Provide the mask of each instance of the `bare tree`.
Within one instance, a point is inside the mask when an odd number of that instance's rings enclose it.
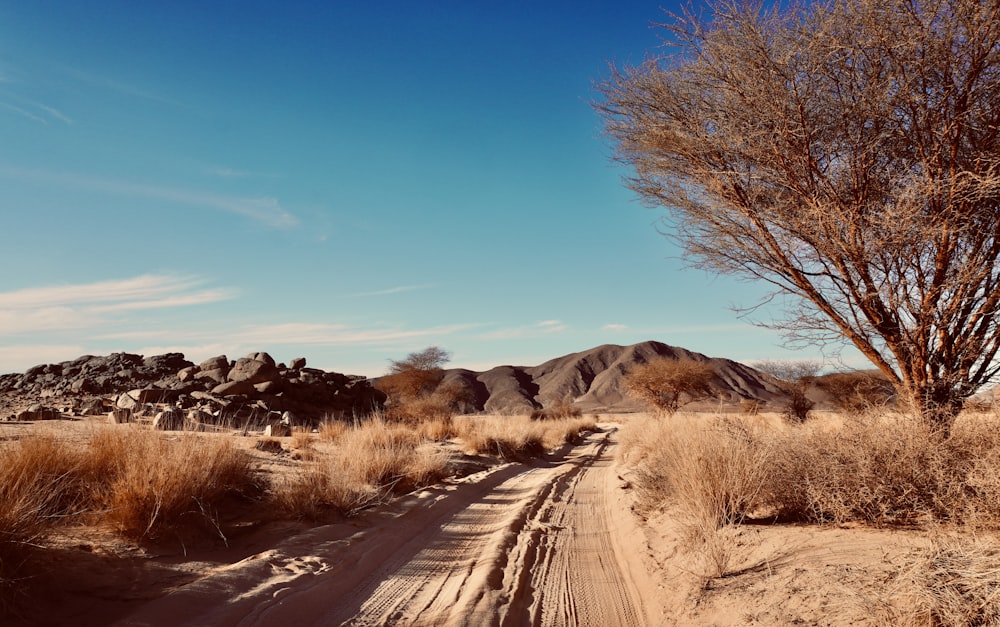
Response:
[[[752,364],[755,369],[770,375],[776,379],[788,398],[785,414],[788,418],[802,422],[809,418],[809,413],[815,406],[815,402],[807,396],[808,387],[819,373],[823,366],[822,362],[807,360],[782,361],[774,360],[766,360]]]
[[[391,361],[388,374],[375,380],[375,387],[387,395],[387,406],[390,414],[399,413],[406,405],[431,396],[439,387],[444,377],[442,366],[448,362],[451,355],[448,351],[436,346],[432,346],[420,351],[411,353],[402,359]]]
[[[668,208],[665,230],[683,244],[695,266],[770,282],[788,306],[785,319],[776,323],[791,339],[817,343],[845,337],[885,374],[903,398],[945,435],[965,400],[998,373],[1000,258],[1000,3],[981,0],[841,0],[783,3],[722,1],[709,21],[686,15],[666,26],[677,47],[671,55],[634,67],[614,68],[600,87],[603,99],[598,105],[621,161],[635,168],[629,184],[647,202]]]
[[[674,413],[684,404],[712,397],[715,393],[710,383],[716,376],[714,369],[706,363],[688,359],[657,358],[645,363],[634,366],[625,376],[625,389],[631,395],[654,406],[658,410],[670,415]]]

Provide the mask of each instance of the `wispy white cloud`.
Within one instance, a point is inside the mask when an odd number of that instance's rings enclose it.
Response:
[[[607,331],[622,331],[628,329],[627,325],[616,323],[610,323],[602,326],[601,329]]]
[[[565,331],[567,327],[561,320],[545,320],[534,325],[544,333],[553,333]]]
[[[78,330],[92,327],[100,321],[92,316],[71,307],[44,307],[40,308],[0,309],[0,337],[44,331],[61,330]]]
[[[162,96],[145,88],[97,74],[66,66],[65,71],[78,81],[113,91],[128,96],[174,106],[184,106],[178,102]]]
[[[375,296],[388,295],[419,290],[426,289],[433,287],[433,284],[422,284],[418,285],[399,286],[380,290],[358,293],[354,295],[360,297]]]
[[[74,125],[74,120],[72,119],[61,111],[53,107],[42,104],[36,104],[36,106],[52,117],[68,125]]]
[[[62,173],[5,166],[0,166],[0,175],[49,184],[174,202],[191,206],[206,207],[250,218],[273,228],[289,228],[298,224],[298,219],[282,207],[278,199],[271,197],[244,197],[218,194],[204,191],[127,182],[68,173]]]
[[[226,167],[209,167],[204,170],[206,174],[213,176],[224,178],[270,178],[272,179],[283,178],[281,175],[273,173],[250,171],[242,170]]]
[[[117,303],[92,308],[91,311],[100,313],[147,309],[180,307],[205,304],[229,300],[235,297],[237,292],[231,289],[216,289],[212,290],[204,290],[188,294],[171,295],[156,299]]]
[[[141,275],[133,278],[102,281],[81,284],[74,284],[28,288],[0,293],[0,308],[17,309],[65,305],[78,305],[92,303],[105,303],[127,301],[146,300],[180,292],[201,284],[203,280],[192,277],[181,277],[165,275]]]
[[[534,324],[522,326],[504,328],[482,333],[480,336],[482,339],[497,340],[530,338],[545,334],[558,333],[565,331],[568,327],[561,320],[545,320]]]
[[[48,125],[48,122],[42,117],[24,109],[5,102],[0,102],[0,108],[10,111],[33,121],[44,125]]]
[[[329,345],[375,345],[401,341],[447,336],[481,326],[476,323],[468,323],[448,325],[418,329],[392,328],[359,328],[341,324],[303,323],[284,323],[268,325],[252,325],[233,335],[232,339],[242,344],[253,345],[320,344]]]
[[[159,308],[172,308],[205,304],[234,298],[237,292],[227,289],[195,289],[204,282],[198,278],[150,275],[145,275],[127,279],[94,282],[90,283],[27,288],[0,293],[0,337],[42,331],[50,332],[96,328],[110,323],[104,314]]]

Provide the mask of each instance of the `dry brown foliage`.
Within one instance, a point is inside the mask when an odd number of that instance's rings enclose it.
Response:
[[[625,385],[627,392],[636,398],[648,403],[655,408],[669,415],[675,412],[684,404],[712,397],[714,393],[710,383],[717,377],[715,371],[709,364],[691,359],[681,359],[659,358],[633,367],[625,376]]]
[[[494,455],[506,460],[517,461],[524,461],[541,455],[568,442],[574,442],[583,433],[596,428],[596,420],[592,418],[567,418],[542,421],[533,420],[526,416],[474,416],[458,418],[455,422],[457,434],[467,452],[479,454]]]
[[[1000,529],[1000,416],[962,415],[949,439],[942,441],[934,429],[918,418],[883,411],[862,416],[845,416],[839,422],[814,421],[803,425],[767,426],[755,417],[699,417],[683,416],[662,427],[642,425],[642,435],[625,447],[638,467],[644,507],[681,506],[693,520],[707,520],[720,527],[747,517],[819,523],[864,523],[875,526],[906,526],[949,523],[969,528]]]
[[[834,403],[840,410],[850,413],[856,413],[890,406],[895,395],[895,389],[880,371],[874,370],[859,371],[838,373],[832,373],[816,379],[816,385],[830,394]]]
[[[385,499],[392,493],[405,491],[440,480],[447,474],[448,454],[433,446],[412,426],[375,418],[344,428],[337,428],[330,448],[316,449],[303,472],[273,487],[273,498],[279,508],[287,514],[308,519],[317,519],[331,511],[350,515]]]
[[[887,376],[904,402],[919,410],[944,438],[964,401],[1000,371],[1000,315],[1000,132],[1000,4],[975,0],[846,0],[837,2],[776,4],[723,0],[704,13],[682,15],[666,26],[673,53],[637,67],[615,68],[601,86],[606,129],[617,145],[617,158],[635,169],[629,184],[645,201],[668,209],[666,232],[683,244],[694,266],[769,282],[788,305],[786,318],[772,323],[793,341],[825,343],[847,339]]]

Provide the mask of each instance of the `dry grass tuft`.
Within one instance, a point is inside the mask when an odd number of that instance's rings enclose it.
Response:
[[[302,474],[275,488],[274,498],[278,506],[287,513],[298,517],[316,519],[332,509],[347,516],[382,500],[392,493],[404,492],[436,482],[447,475],[448,453],[432,444],[413,427],[374,419],[340,431],[330,447],[316,452],[315,457]]]
[[[737,522],[747,516],[811,522],[861,522],[875,526],[891,526],[948,523],[1000,529],[1000,420],[997,416],[969,415],[959,419],[950,438],[942,440],[918,419],[885,411],[869,414],[774,428],[756,417],[677,416],[672,423],[631,425],[623,437],[623,454],[637,466],[643,506],[654,509],[668,504],[686,511],[693,520],[705,521],[716,527]]]
[[[494,455],[506,460],[522,461],[543,455],[548,451],[569,442],[573,442],[585,431],[593,430],[596,426],[594,418],[569,418],[540,421],[524,416],[498,417],[477,417],[464,417],[456,421],[457,434],[468,453]]]
[[[8,589],[15,584],[22,565],[59,515],[65,514],[71,507],[69,485],[72,471],[78,465],[78,458],[66,445],[49,436],[33,435],[10,444],[2,449],[3,462],[0,466],[0,589]]]
[[[694,529],[701,530],[699,536],[727,525],[737,523],[758,512],[766,495],[769,470],[775,453],[764,430],[756,423],[745,419],[720,417],[706,419],[698,416],[676,415],[670,422],[652,421],[641,427],[641,440],[635,430],[625,445],[625,451],[638,447],[641,461],[637,474],[637,484],[644,506],[651,510],[668,502],[681,510]]]
[[[884,624],[915,625],[1000,625],[1000,551],[994,542],[987,543],[977,539],[943,539],[935,542],[928,548],[913,552],[893,577],[888,598],[874,601],[875,612]]]
[[[94,434],[81,474],[92,488],[92,501],[100,511],[100,519],[127,537],[140,540],[151,540],[199,527],[218,531],[216,511],[222,500],[229,496],[254,493],[259,487],[251,457],[226,437],[201,437],[190,435],[167,436],[151,431],[104,431]]]

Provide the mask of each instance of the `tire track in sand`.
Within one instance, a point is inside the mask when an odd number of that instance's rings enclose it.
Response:
[[[621,546],[615,508],[616,475],[612,468],[616,428],[604,427],[556,461],[504,465],[462,485],[442,488],[433,500],[344,540],[322,539],[322,531],[292,538],[267,553],[266,560],[246,560],[211,578],[152,603],[122,625],[375,625],[571,626],[598,625],[605,627],[648,624],[637,588],[645,574]],[[317,564],[315,568],[296,576],[290,565]]]

